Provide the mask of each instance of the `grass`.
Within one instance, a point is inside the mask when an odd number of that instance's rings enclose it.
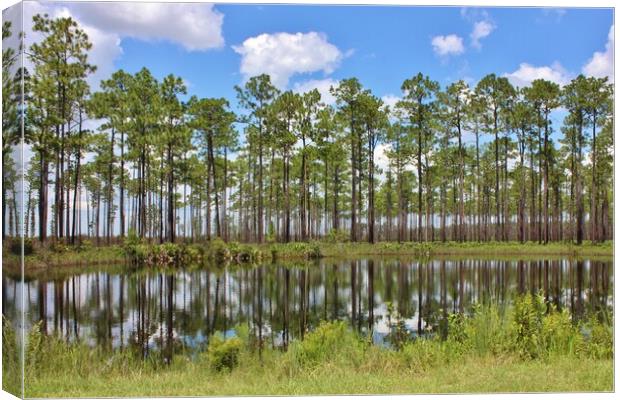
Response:
[[[511,392],[595,392],[613,390],[613,360],[592,360],[580,361],[570,357],[562,357],[547,361],[525,361],[517,359],[496,359],[492,357],[470,357],[455,365],[442,365],[418,372],[387,367],[355,372],[334,364],[323,365],[301,376],[282,376],[274,372],[272,367],[276,360],[267,360],[264,365],[250,365],[236,369],[229,373],[214,373],[206,365],[180,361],[157,373],[138,370],[125,373],[96,374],[89,376],[76,376],[73,371],[37,378],[27,384],[27,397],[115,397],[279,395],[358,394],[468,393]]]
[[[394,242],[381,242],[373,244],[365,243],[332,243],[316,242],[322,256],[327,257],[386,255],[442,256],[490,256],[494,257],[511,256],[527,257],[532,256],[552,256],[589,257],[594,256],[613,257],[613,242],[607,242],[600,244],[585,243],[579,246],[567,242],[555,243],[550,243],[546,245],[530,242],[522,244],[518,242],[467,242],[463,243],[453,242],[437,242],[423,243],[405,242],[401,244]],[[275,244],[271,246],[279,250],[278,255],[285,257],[293,257],[299,252],[290,244]],[[260,245],[261,248],[268,249],[269,245]]]
[[[78,251],[72,247],[68,247],[62,251],[54,251],[51,249],[38,249],[32,254],[25,257],[24,262],[26,277],[30,274],[34,274],[44,272],[57,272],[70,273],[84,270],[84,267],[107,266],[126,263],[127,259],[123,254],[120,247],[116,245],[92,247]],[[19,257],[7,251],[3,250],[3,268],[8,275],[21,276],[21,266]]]
[[[153,352],[145,361],[131,350],[113,351],[102,348],[89,348],[82,343],[68,344],[60,338],[42,336],[36,328],[29,334],[26,352],[26,397],[89,397],[269,395],[451,393],[524,392],[608,392],[613,390],[612,326],[593,317],[585,322],[574,323],[567,312],[548,311],[543,297],[526,295],[504,314],[498,308],[475,306],[467,315],[453,314],[447,320],[446,330],[435,335],[417,338],[395,334],[401,327],[396,314],[392,332],[397,339],[390,348],[370,344],[369,340],[350,330],[344,322],[321,323],[301,341],[293,341],[287,351],[265,347],[260,355],[246,327],[237,327],[237,337],[226,339],[217,335],[205,351],[176,355],[168,366],[164,364],[162,353]]]
[[[203,263],[210,257],[216,262],[223,261],[241,262],[247,255],[249,261],[300,260],[322,257],[334,258],[372,256],[439,257],[453,258],[472,256],[498,259],[519,257],[519,259],[564,257],[579,258],[595,258],[609,261],[613,256],[613,242],[598,244],[587,242],[579,246],[569,242],[550,243],[546,245],[530,242],[522,244],[517,242],[468,242],[464,243],[450,242],[440,242],[422,243],[407,242],[400,244],[395,242],[361,243],[312,241],[308,242],[251,244],[227,243],[217,240],[208,244],[184,245],[139,245],[140,251],[154,253],[173,253]],[[78,267],[108,264],[119,264],[127,261],[123,246],[111,245],[78,249],[68,246],[57,248],[39,248],[31,255],[25,257],[26,271],[38,271],[61,267]],[[3,266],[7,272],[19,273],[20,269],[19,258],[4,249]]]

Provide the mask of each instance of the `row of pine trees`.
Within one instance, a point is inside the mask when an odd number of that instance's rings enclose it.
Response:
[[[613,87],[606,79],[578,76],[564,86],[540,78],[524,88],[513,87],[506,77],[489,74],[472,87],[460,80],[445,87],[421,73],[403,81],[400,101],[389,107],[356,78],[344,79],[329,90],[336,100],[334,105],[326,104],[317,90],[301,93],[277,90],[268,75],[254,76],[237,88],[236,114],[227,99],[190,96],[182,79],[172,74],[157,80],[146,67],[134,74],[119,70],[101,82],[99,90],[92,92],[86,80],[97,68],[88,62],[90,39],[73,19],[35,15],[32,28],[44,38],[24,49],[32,67],[28,70],[17,65],[19,49],[3,50],[3,235],[17,235],[20,217],[19,172],[11,148],[20,142],[22,114],[27,152],[23,208],[24,234],[42,241],[63,240],[74,245],[88,236],[100,243],[111,243],[132,233],[152,241],[208,240],[216,237],[247,242],[300,241],[325,238],[356,241],[568,241],[604,241],[612,238],[613,176]],[[3,23],[3,40],[12,35],[10,22]],[[565,120],[551,122],[558,109]]]

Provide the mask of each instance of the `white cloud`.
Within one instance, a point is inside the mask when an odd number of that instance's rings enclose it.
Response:
[[[488,21],[484,20],[475,23],[473,30],[470,35],[471,45],[475,48],[480,49],[481,45],[480,40],[490,35],[495,28],[495,25]]]
[[[240,70],[246,79],[253,76],[265,73],[270,75],[274,84],[280,88],[286,87],[291,76],[300,73],[309,73],[319,71],[329,74],[337,68],[344,56],[342,52],[334,45],[328,42],[327,38],[323,33],[311,32],[294,34],[281,32],[271,34],[265,33],[246,39],[240,46],[233,46],[234,51],[242,56]]]
[[[583,66],[582,71],[585,75],[592,76],[599,78],[605,77],[609,77],[610,82],[614,82],[614,25],[612,25],[609,30],[607,43],[606,43],[604,52],[595,52],[588,62]]]
[[[58,7],[51,4],[32,2],[28,2],[24,4],[25,45],[28,48],[34,43],[44,39],[40,33],[32,31],[32,19],[35,14],[48,14],[51,18],[66,17],[71,17],[77,21],[81,29],[85,31],[92,45],[91,49],[88,53],[88,62],[93,65],[97,66],[96,72],[90,75],[87,80],[91,87],[91,90],[97,90],[102,79],[107,79],[115,69],[114,62],[122,53],[121,42],[121,38],[116,32],[110,32],[105,29],[96,27],[90,24],[84,22],[81,18],[76,16],[73,11],[66,7]],[[32,68],[30,60],[26,56],[26,68]]]
[[[382,175],[386,173],[386,172],[389,167],[389,160],[387,156],[387,152],[391,151],[391,145],[388,143],[381,143],[376,146],[374,157],[374,162],[377,167],[382,170],[383,174]]]
[[[443,36],[441,35],[433,37],[431,41],[432,46],[435,53],[441,56],[446,56],[452,54],[458,55],[464,52],[463,42],[462,38],[454,34],[449,34],[451,35]]]
[[[488,20],[489,16],[488,12],[484,9],[477,7],[462,7],[460,10],[460,14],[462,18],[466,20],[471,22],[475,20],[479,20],[481,19]]]
[[[96,90],[101,80],[109,78],[116,68],[114,64],[123,52],[120,41],[125,36],[147,41],[164,40],[179,44],[189,51],[201,51],[224,46],[224,40],[222,34],[223,15],[213,8],[212,4],[133,3],[78,3],[65,6],[57,6],[52,3],[26,2],[24,6],[24,17],[26,28],[27,45],[42,39],[41,35],[30,30],[32,18],[35,14],[48,14],[52,17],[73,17],[87,34],[93,46],[89,52],[89,62],[97,67],[97,71],[88,78],[91,89]]]
[[[563,8],[551,7],[547,7],[542,9],[542,12],[544,16],[554,16],[558,19],[560,19],[566,15],[567,11],[567,10]]]
[[[533,80],[539,79],[543,79],[551,81],[561,85],[568,83],[571,79],[569,73],[558,62],[554,62],[551,66],[543,66],[537,67],[527,63],[521,63],[516,71],[502,75],[507,78],[514,86],[524,87],[530,85]]]
[[[331,78],[319,80],[310,80],[302,82],[296,82],[293,86],[293,91],[297,93],[305,93],[310,91],[314,89],[317,89],[321,96],[321,101],[326,104],[331,105],[336,104],[336,99],[330,92],[330,87],[338,87],[339,83],[338,81]]]
[[[387,105],[392,111],[395,107],[397,102],[401,100],[401,98],[392,94],[388,94],[383,96],[382,95],[381,99],[385,105]]]
[[[71,5],[71,9],[79,19],[95,27],[124,36],[148,41],[157,40],[164,40],[179,44],[189,51],[203,51],[224,46],[224,39],[222,35],[222,28],[224,15],[216,10],[212,4],[188,3],[168,3],[117,2],[113,3],[84,3]]]

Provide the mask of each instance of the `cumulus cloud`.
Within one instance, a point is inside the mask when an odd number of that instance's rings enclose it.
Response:
[[[293,85],[293,91],[297,93],[305,93],[310,91],[314,89],[317,89],[321,96],[321,100],[324,104],[332,105],[336,103],[336,99],[330,92],[331,87],[338,88],[339,82],[331,78],[319,80],[310,80],[302,82],[298,82]]]
[[[374,162],[376,166],[382,171],[382,176],[385,174],[389,167],[389,160],[387,156],[387,152],[391,151],[391,147],[389,143],[381,143],[376,146],[374,157]]]
[[[463,41],[462,38],[454,34],[443,36],[441,35],[433,37],[431,41],[432,46],[435,53],[441,56],[453,55],[457,55],[463,53],[464,51]]]
[[[475,48],[480,49],[481,45],[480,40],[490,35],[495,28],[495,25],[488,21],[484,20],[475,23],[472,31],[470,35],[471,45]]]
[[[32,19],[35,14],[48,14],[51,18],[67,17],[71,17],[77,21],[80,26],[86,33],[93,46],[88,53],[88,62],[93,65],[97,66],[97,70],[87,78],[92,89],[98,89],[99,82],[103,79],[107,79],[115,69],[114,64],[115,60],[122,54],[121,42],[121,38],[117,33],[108,31],[85,22],[70,9],[66,7],[60,7],[49,4],[34,2],[28,2],[24,4],[25,38],[25,44],[26,48],[35,43],[43,39],[43,37],[40,33],[32,31]],[[26,67],[31,68],[30,60],[26,56]]]
[[[389,107],[393,111],[395,107],[397,103],[397,102],[401,100],[401,98],[392,94],[388,94],[383,96],[382,95],[381,99],[385,105]]]
[[[551,81],[561,85],[567,84],[571,80],[569,73],[564,69],[560,63],[555,62],[550,66],[542,66],[538,67],[527,63],[521,63],[516,71],[509,73],[503,74],[514,86],[524,87],[530,85],[533,80],[539,79],[543,79]]]
[[[30,30],[33,15],[46,13],[52,17],[73,17],[87,34],[93,46],[89,52],[89,62],[97,67],[97,71],[88,78],[91,87],[97,90],[100,80],[108,78],[115,69],[115,62],[123,52],[121,41],[124,36],[146,41],[167,41],[181,45],[188,51],[203,51],[224,46],[222,27],[224,16],[209,4],[136,3],[77,3],[62,5],[51,3],[27,2],[24,6],[24,19],[26,23],[26,38],[27,46],[42,39],[41,35]]]
[[[609,30],[608,37],[604,52],[597,51],[593,55],[583,67],[582,71],[585,75],[600,78],[605,77],[609,77],[610,81],[614,82],[614,25],[612,25]]]
[[[233,46],[234,51],[242,56],[240,70],[246,79],[253,76],[265,73],[270,75],[274,84],[280,88],[286,87],[291,76],[295,74],[308,73],[319,71],[329,74],[337,68],[344,56],[342,52],[334,45],[328,42],[326,35],[317,32],[299,33],[289,33],[282,32],[270,34],[266,33],[246,39],[241,45]]]
[[[189,51],[202,51],[225,46],[222,31],[224,15],[216,10],[212,4],[198,3],[167,3],[115,2],[113,3],[81,3],[72,5],[71,9],[79,19],[95,27],[124,36],[131,37],[147,41],[164,40],[179,44]]]

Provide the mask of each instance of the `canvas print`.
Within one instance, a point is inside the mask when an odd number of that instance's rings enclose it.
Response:
[[[106,2],[20,1],[2,12],[2,390],[28,398],[550,392],[613,392],[614,88],[614,8],[602,8],[255,4],[110,1]]]

